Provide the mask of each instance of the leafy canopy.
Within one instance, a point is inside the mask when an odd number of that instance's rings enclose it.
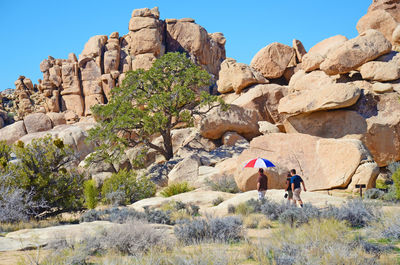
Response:
[[[111,92],[111,98],[107,105],[96,105],[91,109],[98,123],[96,127],[90,131],[88,140],[97,142],[97,150],[88,162],[93,162],[105,160],[109,162],[117,161],[119,156],[125,148],[130,147],[141,146],[154,149],[161,154],[168,160],[173,157],[171,130],[179,124],[192,124],[194,114],[202,114],[217,106],[216,102],[224,104],[219,98],[201,90],[207,89],[210,84],[210,75],[192,62],[185,54],[177,53],[167,53],[154,62],[153,66],[147,71],[141,69],[127,73],[121,87],[114,88]],[[160,134],[163,139],[163,145],[159,146],[152,143],[150,138],[156,134]]]

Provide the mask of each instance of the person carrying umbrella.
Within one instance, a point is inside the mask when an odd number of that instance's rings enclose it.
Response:
[[[262,200],[264,199],[268,184],[268,179],[264,172],[262,168],[259,168],[259,173],[257,185],[258,195],[259,199]]]

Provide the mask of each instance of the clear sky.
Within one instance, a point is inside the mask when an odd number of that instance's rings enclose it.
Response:
[[[108,35],[117,30],[122,36],[128,32],[128,25],[133,9],[158,6],[161,19],[191,17],[209,32],[222,32],[227,39],[226,46],[227,57],[234,57],[237,61],[249,64],[253,56],[262,48],[272,42],[280,42],[291,46],[293,38],[301,40],[307,50],[321,40],[339,34],[352,38],[357,36],[356,23],[366,12],[372,0],[338,0],[334,1],[316,0],[272,0],[256,1],[252,0],[236,1],[213,0],[191,1],[180,1],[170,0],[158,1],[136,0],[105,1],[99,0],[59,0],[44,1],[22,0],[0,0],[0,91],[9,88],[14,88],[14,81],[21,75],[31,78],[34,83],[43,76],[39,69],[39,63],[49,55],[58,58],[66,58],[71,51],[79,55],[88,39],[95,35]]]

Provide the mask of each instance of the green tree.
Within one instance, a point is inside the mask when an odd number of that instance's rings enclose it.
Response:
[[[154,149],[161,154],[168,160],[173,157],[173,152],[171,131],[176,125],[184,123],[190,125],[193,121],[193,114],[204,114],[219,103],[224,104],[219,98],[201,90],[208,87],[210,83],[210,75],[192,62],[185,54],[177,53],[168,53],[155,61],[152,67],[147,71],[139,69],[128,73],[121,86],[114,88],[111,92],[111,98],[107,105],[96,105],[91,109],[98,123],[94,129],[90,130],[88,140],[96,142],[97,150],[88,162],[104,161],[111,162],[116,161],[125,148],[130,147],[141,146]],[[150,138],[156,134],[162,135],[163,145],[159,146],[152,143]]]
[[[88,209],[93,209],[97,206],[98,202],[99,192],[96,186],[96,185],[95,181],[91,179],[84,182],[84,192],[85,204]]]

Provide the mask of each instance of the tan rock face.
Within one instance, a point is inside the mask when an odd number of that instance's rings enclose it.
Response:
[[[65,114],[64,113],[48,112],[50,113],[46,113],[46,114],[50,119],[52,123],[52,127],[63,124],[66,124]]]
[[[295,50],[297,59],[297,61],[301,63],[302,61],[303,56],[307,53],[301,41],[299,40],[293,39],[292,45]]]
[[[239,93],[245,88],[251,85],[259,83],[267,83],[268,81],[258,72],[247,65],[242,63],[237,63],[233,58],[228,58],[223,61],[221,65],[221,69],[219,73],[219,79],[217,82],[218,92],[223,93],[227,93],[233,91]]]
[[[363,78],[364,79],[378,81],[390,81],[395,80],[400,78],[400,65],[395,62],[386,62],[372,61],[362,65],[360,68],[360,72]]]
[[[359,192],[359,189],[355,189],[355,185],[360,184],[365,184],[367,189],[374,188],[379,173],[379,169],[378,165],[374,162],[369,162],[360,165],[353,176],[351,182],[348,186],[346,190]]]
[[[77,60],[75,54],[69,54],[69,59],[62,63],[62,92],[61,90],[63,110],[70,110],[74,111],[77,115],[82,116],[84,113],[84,103],[81,91],[81,81],[79,77],[79,69]]]
[[[198,176],[198,172],[200,164],[200,158],[194,155],[193,155],[182,160],[182,161],[175,165],[168,175],[168,184],[176,183],[185,181],[189,183],[193,186],[193,183],[197,182],[196,181]]]
[[[322,110],[337,109],[351,106],[356,103],[361,93],[360,89],[350,84],[341,84],[337,83],[320,89],[304,90],[293,93],[281,99],[278,108],[279,113],[284,114],[289,114],[294,115],[302,113],[308,113]]]
[[[303,70],[299,70],[298,72],[294,74],[290,80],[289,85],[290,91],[299,91],[313,89],[321,89],[325,87],[328,87],[335,83],[335,80],[324,72],[322,71],[313,71],[309,73],[307,73]]]
[[[275,84],[266,84],[264,85],[261,84],[250,87],[249,89],[242,93],[236,99],[225,101],[227,102],[241,107],[248,110],[256,110],[263,119],[272,123],[282,122],[283,120],[282,116],[279,114],[278,109],[279,101],[288,94],[288,89],[286,86],[282,86]]]
[[[391,14],[386,11],[381,9],[379,9],[369,12],[361,18],[358,22],[356,27],[359,34],[360,34],[369,29],[375,29],[381,32],[385,37],[387,39],[392,42],[392,34],[398,24]]]
[[[250,139],[260,134],[257,122],[261,120],[261,118],[257,112],[253,110],[247,110],[241,107],[234,105],[230,105],[230,107],[227,111],[223,111],[219,108],[216,108],[210,111],[205,118],[202,119],[199,126],[200,133],[203,137],[211,139],[219,139],[225,132],[230,131],[234,131],[248,139]]]
[[[332,50],[344,43],[344,42],[348,40],[345,36],[340,35],[336,35],[336,36],[331,37],[324,40],[318,43],[311,48],[310,49],[308,53],[304,55],[301,66],[303,70],[307,72],[312,71],[318,69],[320,65],[326,57],[330,50]]]
[[[8,145],[9,144],[12,144],[23,136],[27,134],[25,126],[23,121],[18,121],[1,129],[0,130],[0,141],[6,141]]]
[[[226,56],[224,46],[226,41],[222,33],[218,33],[208,34],[206,30],[199,25],[194,23],[194,20],[182,19],[180,20],[166,20],[167,37],[166,39],[168,50],[168,52],[187,52],[195,62],[202,66],[210,73],[217,77],[220,69],[220,65]]]
[[[356,112],[355,111],[341,110],[336,110],[332,111],[322,111],[288,117],[283,124],[287,133],[298,133],[311,135],[326,138],[343,138],[341,137],[361,139],[367,130],[367,124],[365,118]]]
[[[140,54],[134,57],[136,58],[132,61],[132,66],[131,66],[133,71],[138,69],[142,69],[146,70],[150,69],[156,59],[156,57],[151,53],[148,53],[144,54]]]
[[[351,139],[325,139],[307,135],[299,134],[282,134],[270,134],[258,137],[253,139],[250,144],[250,148],[244,151],[237,159],[237,165],[243,165],[247,160],[257,157],[261,157],[271,160],[276,166],[276,168],[267,168],[266,173],[269,178],[269,189],[285,187],[285,176],[288,170],[295,168],[302,177],[308,190],[328,189],[338,187],[346,187],[362,161],[369,161],[369,154],[360,141]],[[256,189],[257,176],[258,174],[256,169],[244,169],[239,166],[234,177],[241,191],[245,191]]]
[[[30,114],[25,117],[24,120],[25,127],[28,134],[31,133],[46,131],[51,129],[52,127],[52,122],[50,118],[44,114],[42,113],[33,113],[35,114]]]
[[[393,85],[389,83],[383,83],[377,82],[372,85],[372,90],[376,93],[381,93],[392,92],[393,90]]]
[[[330,75],[341,74],[350,72],[351,70],[355,70],[357,67],[382,55],[390,52],[392,47],[389,41],[377,30],[369,29],[364,32],[355,38],[347,41],[337,48],[330,51],[324,61],[320,66],[321,70]]]
[[[371,12],[375,10],[384,10],[390,13],[396,20],[396,21],[400,21],[400,15],[398,11],[399,11],[400,7],[400,2],[397,0],[374,0],[369,7],[368,12]]]
[[[222,144],[228,146],[233,146],[239,141],[248,141],[245,138],[235,132],[226,132],[222,137]]]
[[[399,114],[400,104],[397,93],[388,93],[379,96],[379,100],[377,103],[377,115],[370,116],[367,120],[368,128],[363,140],[366,146],[370,151],[375,161],[380,167],[385,166],[394,161],[400,160],[400,112]]]
[[[282,76],[285,70],[295,55],[295,51],[293,48],[283,44],[275,42],[265,47],[258,52],[253,58],[249,65],[261,73],[265,78],[270,79],[278,78]]]

